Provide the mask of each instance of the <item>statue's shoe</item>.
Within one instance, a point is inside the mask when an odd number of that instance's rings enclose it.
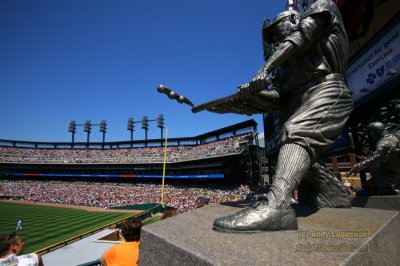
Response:
[[[252,232],[267,231],[290,230],[297,230],[298,226],[297,219],[294,211],[292,208],[283,210],[276,209],[268,207],[267,203],[259,203],[257,204],[231,215],[218,218],[214,221],[213,229],[218,231],[229,232],[248,233]]]

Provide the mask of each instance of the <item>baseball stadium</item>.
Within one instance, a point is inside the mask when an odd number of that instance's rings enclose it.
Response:
[[[20,234],[25,240],[25,251],[43,254],[47,261],[52,261],[45,256],[56,256],[64,246],[81,241],[86,241],[95,234],[104,234],[109,231],[113,234],[121,221],[132,216],[138,217],[146,223],[151,223],[160,220],[161,214],[168,208],[176,209],[178,213],[187,212],[207,204],[242,200],[256,184],[260,184],[265,175],[262,171],[264,161],[258,138],[257,123],[252,119],[193,137],[162,139],[154,139],[119,142],[91,143],[70,142],[66,143],[34,142],[7,140],[0,140],[1,159],[0,170],[1,181],[0,192],[0,203],[1,213],[7,213],[7,217],[2,217],[0,227],[11,231],[15,230],[15,222],[22,218],[24,229]],[[104,250],[100,247],[93,257],[93,266],[98,263],[97,259]],[[87,248],[93,251],[99,246],[110,246],[100,241],[95,248]],[[82,264],[90,260],[88,254],[84,254]]]
[[[72,137],[71,142],[37,141],[28,141],[0,138],[0,227],[2,232],[15,232],[24,240],[24,253],[39,253],[46,265],[69,265],[92,266],[102,265],[100,258],[105,251],[120,241],[120,230],[124,222],[133,217],[141,221],[144,227],[161,225],[166,213],[171,210],[176,216],[168,221],[179,218],[189,228],[193,219],[201,220],[201,215],[210,210],[208,220],[214,220],[212,207],[218,205],[222,209],[231,204],[248,203],[263,196],[270,187],[276,169],[282,136],[282,127],[286,121],[283,112],[256,113],[262,116],[262,126],[252,119],[222,127],[216,123],[215,129],[202,131],[186,137],[165,136],[163,114],[153,120],[161,130],[160,138],[147,138],[148,122],[147,115],[139,122],[129,118],[127,128],[131,135],[130,141],[105,141],[106,121],[102,120],[99,125],[104,141],[94,142],[89,140],[92,125],[90,120],[78,125],[74,120],[70,121],[68,131]],[[329,169],[337,178],[336,182],[343,186],[345,195],[352,198],[365,182],[371,178],[371,173],[363,169],[351,176],[348,172],[372,153],[376,145],[367,134],[367,126],[373,122],[379,121],[387,132],[399,132],[400,128],[400,21],[398,0],[366,1],[336,0],[336,4],[343,18],[343,23],[349,37],[349,62],[344,75],[352,100],[352,111],[341,130],[341,134],[325,153],[315,162]],[[295,11],[302,15],[317,1],[287,0],[286,11]],[[170,99],[195,107],[188,99],[167,88],[159,86]],[[140,123],[145,131],[145,139],[133,139],[134,123]],[[75,141],[76,126],[84,126],[88,141]],[[341,252],[328,254],[316,253],[306,258],[324,259],[344,256]],[[297,190],[289,190],[293,195],[291,203],[299,204]],[[239,234],[231,234],[229,239],[234,239],[235,245],[241,240]],[[178,256],[186,251],[186,246],[180,246],[176,249]],[[278,253],[293,255],[293,250],[277,250]],[[328,218],[324,217],[316,222],[323,224],[323,229]],[[207,236],[197,235],[197,239],[207,242]],[[315,210],[300,217],[309,219]],[[171,233],[174,239],[179,237],[180,231]],[[218,246],[223,246],[226,242],[218,242],[220,235],[216,235]],[[232,113],[239,113],[232,104]],[[263,243],[264,247],[270,248],[269,243]],[[380,218],[379,213],[370,219]],[[212,111],[208,105],[204,110]],[[217,108],[215,112],[225,113]],[[241,254],[233,254],[240,259]],[[266,235],[259,234],[260,239]],[[225,257],[235,257],[229,254]]]

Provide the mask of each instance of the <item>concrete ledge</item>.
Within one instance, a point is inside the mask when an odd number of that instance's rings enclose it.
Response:
[[[336,265],[369,265],[396,264],[400,259],[399,241],[400,237],[400,213],[396,211],[360,208],[342,209],[308,209],[299,207],[295,208],[299,223],[299,231],[291,231],[266,232],[250,234],[241,234],[223,233],[212,230],[212,224],[215,218],[234,213],[247,206],[241,205],[233,206],[214,204],[155,223],[143,227],[141,237],[139,265],[313,265],[317,264]]]
[[[374,209],[391,210],[400,211],[400,195],[387,195],[383,196],[357,196],[352,199],[352,206],[357,207],[371,208]]]

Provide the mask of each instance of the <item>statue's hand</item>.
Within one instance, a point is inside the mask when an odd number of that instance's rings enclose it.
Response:
[[[264,90],[260,92],[260,96],[265,100],[269,102],[274,103],[278,101],[280,97],[278,91],[274,90]]]
[[[264,64],[263,66],[257,73],[253,79],[253,81],[255,80],[268,79],[268,76],[271,71],[271,66],[269,65]]]
[[[238,89],[237,94],[238,94],[240,98],[246,98],[254,94],[255,92],[254,86],[253,88],[252,86],[251,88],[250,83],[246,83],[238,86]]]
[[[266,79],[255,79],[257,80],[252,80],[251,82],[244,84],[238,86],[238,93],[241,98],[246,98],[250,96],[253,96],[258,93],[268,88],[269,81]]]

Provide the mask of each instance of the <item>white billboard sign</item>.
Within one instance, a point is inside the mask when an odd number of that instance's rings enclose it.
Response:
[[[356,102],[371,92],[376,90],[389,81],[397,76],[400,71],[400,23],[382,37],[382,38],[347,69],[346,74],[348,86],[353,93],[353,101]]]

